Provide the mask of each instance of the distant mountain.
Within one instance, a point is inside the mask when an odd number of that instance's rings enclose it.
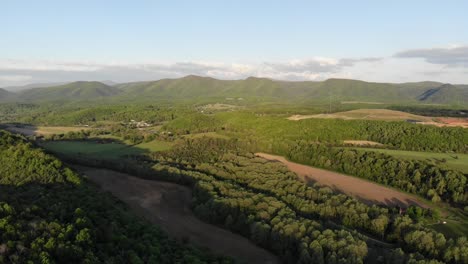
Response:
[[[331,100],[335,102],[347,101],[391,103],[426,103],[449,104],[468,104],[468,89],[466,85],[453,85],[434,82],[396,83],[379,83],[345,79],[330,79],[318,82],[312,81],[281,81],[264,78],[249,77],[243,80],[221,80],[208,77],[190,75],[182,78],[172,79],[163,79],[155,81],[116,84],[112,86],[99,82],[75,82],[52,87],[31,89],[20,92],[15,96],[9,95],[10,101],[56,101],[89,100],[97,98],[106,99],[117,101],[174,100],[214,101],[225,100],[249,100],[269,102],[287,102],[292,103],[323,102]]]
[[[114,96],[120,93],[119,89],[113,87],[100,82],[88,82],[80,81],[58,86],[43,88],[39,88],[31,89],[23,91],[18,94],[18,99],[26,101],[47,101],[70,100],[88,100],[98,98],[109,97]]]
[[[29,84],[21,86],[13,86],[3,87],[3,89],[13,92],[18,92],[20,91],[27,90],[35,88],[40,88],[56,86],[67,84],[69,82],[56,82],[52,83],[37,83]]]
[[[14,97],[14,94],[4,89],[0,88],[0,101],[6,101]]]
[[[424,93],[443,85],[437,82],[424,82],[395,84],[391,83],[377,83],[345,79],[330,79],[321,82],[305,81],[300,82],[280,81],[263,78],[250,77],[244,80],[220,80],[207,77],[187,76],[179,79],[165,79],[157,81],[120,84],[115,86],[123,91],[120,97],[133,99],[140,98],[188,99],[201,98],[252,98],[268,100],[322,101],[326,100],[341,101],[370,101],[394,103],[410,102],[421,102],[420,96]],[[439,103],[453,103],[458,102],[451,97]],[[434,103],[442,100],[434,99]]]

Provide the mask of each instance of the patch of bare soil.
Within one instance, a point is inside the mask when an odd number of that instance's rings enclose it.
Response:
[[[344,144],[348,144],[358,146],[381,146],[384,145],[378,142],[363,140],[344,140],[343,142]]]
[[[446,117],[442,117],[440,118],[436,118],[437,123],[435,125],[439,126],[458,127],[468,128],[468,118],[454,118]]]
[[[76,166],[77,169],[86,175],[103,189],[110,192],[117,197],[129,205],[129,207],[137,212],[153,223],[159,226],[173,237],[180,239],[187,239],[192,243],[196,245],[209,248],[216,253],[229,256],[252,263],[280,263],[277,257],[265,250],[257,246],[244,237],[230,232],[224,229],[206,223],[195,217],[190,208],[192,194],[190,189],[180,185],[164,182],[147,180],[105,169],[97,169],[86,167]]]
[[[417,205],[426,208],[430,207],[420,199],[414,196],[358,178],[339,173],[316,168],[292,162],[287,160],[283,157],[264,153],[256,153],[257,156],[267,159],[267,160],[278,161],[286,165],[291,171],[296,173],[300,178],[302,180],[306,182],[317,182],[319,185],[326,186],[354,197],[364,202],[375,204],[384,204],[390,206],[397,206],[406,207],[410,205]]]
[[[290,120],[299,120],[313,118],[321,118],[342,119],[346,120],[359,119],[373,120],[396,121],[403,121],[408,120],[425,121],[429,122],[432,121],[432,117],[427,117],[416,115],[411,114],[404,112],[385,109],[358,109],[354,110],[329,114],[305,115],[294,115],[288,118]]]
[[[296,121],[313,118],[326,119],[333,119],[354,120],[352,119],[371,120],[396,121],[406,121],[410,120],[418,124],[427,125],[432,125],[440,127],[459,127],[468,128],[468,118],[431,117],[416,115],[404,112],[385,109],[358,109],[349,111],[326,114],[304,115],[293,115],[286,118],[289,120]]]

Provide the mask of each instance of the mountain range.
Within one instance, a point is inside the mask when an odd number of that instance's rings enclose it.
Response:
[[[300,102],[332,100],[337,101],[353,101],[395,103],[451,104],[459,104],[466,105],[468,101],[468,86],[447,84],[436,82],[394,83],[379,83],[345,79],[330,79],[318,82],[312,81],[281,81],[264,78],[249,77],[243,80],[221,80],[208,77],[190,75],[185,77],[174,79],[164,79],[146,82],[136,82],[110,85],[100,82],[88,82],[82,81],[48,87],[28,89],[14,93],[0,88],[0,101],[20,102],[72,101],[103,99],[123,101],[132,100],[202,100],[236,99],[274,101],[295,101]]]

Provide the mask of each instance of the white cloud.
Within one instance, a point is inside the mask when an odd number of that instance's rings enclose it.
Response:
[[[415,49],[403,51],[396,54],[393,56],[400,58],[423,58],[426,62],[434,64],[439,64],[451,67],[461,66],[462,67],[468,67],[468,46],[462,46],[454,45],[448,48],[441,48],[419,49]]]
[[[346,78],[382,82],[398,82],[431,80],[454,83],[468,83],[468,76],[458,67],[447,67],[447,65],[468,65],[468,46],[457,46],[444,49],[424,49],[404,51],[390,57],[377,58],[373,57],[355,58],[339,58],[313,57],[286,61],[247,63],[229,63],[206,61],[186,61],[170,63],[164,63],[147,61],[143,63],[128,63],[120,61],[105,62],[81,61],[25,60],[0,59],[0,86],[23,85],[29,83],[67,82],[81,80],[95,80],[99,81],[110,80],[117,82],[124,82],[158,80],[164,78],[176,78],[192,74],[223,79],[243,79],[251,76],[285,80],[322,80],[330,78]]]
[[[31,76],[19,75],[0,75],[0,81],[7,82],[22,82],[31,80],[32,77]]]

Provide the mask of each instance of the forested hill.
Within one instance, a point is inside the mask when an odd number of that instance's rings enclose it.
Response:
[[[59,160],[34,147],[23,138],[0,130],[0,263],[204,263],[231,263],[231,260],[213,256],[186,245],[182,245],[170,239],[156,227],[144,222],[130,213],[110,195],[100,192],[93,186],[62,164]]]
[[[8,90],[2,89],[0,87],[0,102],[3,101],[5,101],[11,98],[14,94],[10,92],[6,91]]]
[[[123,95],[130,98],[146,97],[155,98],[194,98],[217,97],[237,99],[255,98],[310,101],[317,100],[351,101],[396,102],[424,102],[453,104],[463,102],[462,97],[468,99],[468,90],[460,87],[434,82],[406,83],[399,84],[383,83],[374,83],[355,80],[339,79],[331,79],[321,82],[305,81],[301,82],[281,81],[251,77],[244,80],[219,80],[207,77],[189,76],[177,79],[166,79],[152,82],[130,83],[117,85],[123,90]]]
[[[88,100],[97,98],[118,101],[161,100],[220,100],[241,101],[245,100],[293,102],[312,102],[329,101],[340,102],[347,101],[391,103],[420,103],[443,104],[466,104],[468,100],[468,88],[463,85],[453,85],[434,82],[402,83],[398,84],[390,83],[378,83],[344,79],[331,79],[319,82],[309,81],[282,81],[252,77],[242,80],[220,80],[208,77],[190,75],[182,78],[172,79],[164,79],[156,81],[127,83],[110,86],[100,82],[76,82],[64,85],[45,88],[36,88],[20,92],[9,101],[17,101]]]
[[[62,85],[44,88],[35,88],[23,91],[18,94],[16,100],[25,101],[48,101],[71,100],[87,100],[91,99],[108,97],[117,95],[120,91],[116,88],[105,84],[100,82],[84,82],[80,81]]]

